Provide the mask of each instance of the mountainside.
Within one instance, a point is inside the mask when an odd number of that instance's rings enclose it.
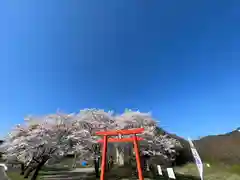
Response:
[[[216,163],[235,164],[239,164],[240,162],[240,128],[237,128],[237,129],[231,132],[225,134],[217,135],[213,135],[204,137],[198,140],[193,141],[194,144],[202,160],[211,163]],[[190,149],[188,141],[176,135],[167,132],[161,129],[161,131],[168,134],[172,137],[179,140],[183,146],[183,149],[178,153],[180,153],[176,163],[179,165],[189,162],[193,161],[193,157]]]
[[[204,137],[199,140],[194,141],[194,143],[202,159],[209,162],[221,162],[229,164],[239,164],[240,162],[240,133],[239,128],[229,133],[224,134],[220,135],[208,136]]]

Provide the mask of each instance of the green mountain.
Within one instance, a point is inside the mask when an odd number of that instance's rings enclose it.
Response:
[[[219,163],[234,164],[239,164],[240,162],[240,151],[239,153],[240,147],[240,132],[238,127],[237,129],[231,132],[225,134],[217,135],[207,136],[195,141],[194,142],[199,152],[199,153],[203,160],[214,163],[215,162]]]
[[[240,128],[237,128],[237,129],[231,132],[224,134],[207,136],[202,138],[198,140],[193,141],[194,144],[202,160],[206,162],[213,163],[237,164],[239,164],[240,162],[240,152],[239,154],[240,146]],[[165,133],[172,137],[173,138],[178,139],[181,143],[183,147],[183,148],[180,152],[179,150],[179,155],[176,161],[176,165],[180,165],[184,164],[188,162],[192,162],[193,160],[192,154],[187,140],[174,134],[172,134],[160,128],[159,129],[159,133],[163,134]]]

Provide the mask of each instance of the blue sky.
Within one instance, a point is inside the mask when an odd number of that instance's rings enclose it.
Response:
[[[80,109],[90,107],[110,109],[120,112],[127,108],[134,108],[143,111],[151,111],[162,127],[169,131],[185,137],[190,136],[194,138],[209,134],[224,133],[240,126],[240,8],[240,1],[194,1],[190,0],[184,1],[175,0],[163,1],[125,0],[84,0],[80,1],[76,0],[44,0],[40,1],[28,0],[2,0],[0,4],[0,107],[1,120],[0,136],[4,136],[14,124],[23,122],[23,117],[30,114],[35,115],[54,113],[58,108],[65,112],[76,112]]]

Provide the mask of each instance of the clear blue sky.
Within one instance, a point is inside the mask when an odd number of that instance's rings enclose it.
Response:
[[[240,126],[240,0],[232,1],[207,0],[197,1],[190,0],[186,1],[173,0],[163,1],[155,0],[151,1],[143,0],[54,0],[1,0],[0,5],[0,112],[1,117],[0,136],[4,136],[12,126],[23,121],[23,117],[29,114],[36,115],[54,113],[58,108],[65,112],[75,112],[82,108],[91,107],[110,109],[120,112],[127,108],[135,108],[141,111],[152,111],[154,117],[158,119],[163,127],[169,131],[185,137],[190,136],[194,138],[209,134],[224,133]]]

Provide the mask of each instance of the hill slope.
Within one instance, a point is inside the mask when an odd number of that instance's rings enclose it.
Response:
[[[204,137],[199,140],[194,141],[194,143],[199,153],[203,160],[211,162],[220,162],[230,164],[239,164],[240,162],[240,134],[239,129],[236,130],[222,135],[208,136]]]
[[[194,144],[197,149],[202,160],[205,161],[213,163],[214,162],[218,163],[233,164],[239,164],[240,162],[240,127],[232,132],[220,135],[216,135],[208,136],[202,138],[198,140],[193,141]],[[161,129],[161,131],[168,134],[172,137],[179,140],[182,143],[183,147],[182,151],[181,151],[179,156],[177,159],[177,165],[185,164],[185,163],[193,161],[193,159],[189,145],[188,141],[174,134],[169,133]]]

